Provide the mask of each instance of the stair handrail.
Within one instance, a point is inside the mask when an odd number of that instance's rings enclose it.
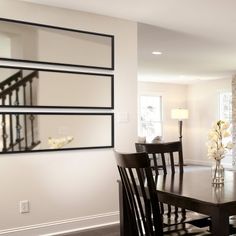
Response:
[[[19,70],[19,71],[12,75],[6,79],[4,81],[0,82],[0,89],[5,89],[3,88],[7,85],[10,85],[12,81],[13,83],[13,81],[17,82],[17,79],[20,77],[22,77],[22,70]]]
[[[0,93],[0,98],[4,97],[21,86],[25,84],[29,81],[36,77],[37,79],[38,77],[38,71],[34,71],[32,72],[28,75],[24,77],[19,81],[18,81],[14,84],[5,89],[1,92]]]

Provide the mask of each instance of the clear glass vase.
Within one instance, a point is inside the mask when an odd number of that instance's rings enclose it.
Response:
[[[224,167],[221,165],[221,161],[220,160],[216,160],[212,167],[212,183],[215,184],[223,184],[224,182]]]

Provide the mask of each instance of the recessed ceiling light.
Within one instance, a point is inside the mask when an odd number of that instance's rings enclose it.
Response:
[[[155,55],[161,55],[163,53],[159,51],[153,51],[152,54]]]

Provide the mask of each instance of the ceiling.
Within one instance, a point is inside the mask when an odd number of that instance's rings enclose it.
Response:
[[[236,71],[236,28],[235,30],[236,16],[235,12],[236,6],[236,0],[180,0],[122,0],[116,1],[102,0],[97,1],[91,0],[82,1],[78,0],[24,0],[24,1],[89,12],[136,21],[142,23],[138,25],[138,44],[139,80],[181,83],[191,83],[195,81],[231,77]],[[152,55],[152,51],[161,51],[163,55]]]

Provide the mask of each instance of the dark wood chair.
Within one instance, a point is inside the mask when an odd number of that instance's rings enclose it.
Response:
[[[162,216],[159,206],[158,196],[157,195],[151,167],[150,164],[150,160],[147,153],[122,154],[115,152],[116,160],[122,183],[126,197],[129,210],[129,221],[132,228],[130,235],[135,236],[144,236],[179,235],[202,235],[211,234],[201,229],[197,228],[193,226],[189,229],[187,224],[182,227],[167,227],[166,229],[163,223]]]
[[[135,143],[137,153],[138,152],[146,152],[149,156],[152,163],[151,167],[153,171],[153,175],[154,175],[156,179],[159,174],[175,174],[176,172],[180,173],[184,173],[184,167],[182,147],[182,144],[179,140],[174,142],[158,143]],[[209,216],[190,211],[185,211],[187,210],[179,208],[169,205],[161,204],[161,213],[165,216],[164,221],[167,224],[174,224],[186,222],[190,223],[196,226],[203,227],[210,226],[210,220]]]
[[[152,166],[153,170],[155,171],[157,175],[160,174],[165,174],[169,173],[173,174],[177,172],[183,173],[183,165],[184,167],[183,158],[182,145],[180,141],[174,141],[176,142],[156,143],[135,143],[137,153],[138,152],[144,152],[148,153],[153,163]]]

